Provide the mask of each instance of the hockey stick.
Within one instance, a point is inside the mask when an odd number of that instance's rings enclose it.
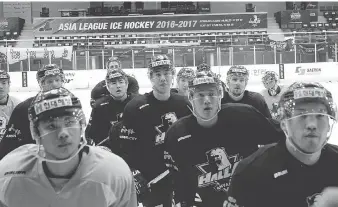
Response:
[[[147,185],[149,189],[151,186],[151,185],[155,184],[164,178],[169,174],[169,170],[167,170],[165,171],[153,179],[149,182],[148,183]]]
[[[101,145],[110,139],[109,138],[108,136],[107,138],[106,138],[97,144],[96,146],[100,146]]]

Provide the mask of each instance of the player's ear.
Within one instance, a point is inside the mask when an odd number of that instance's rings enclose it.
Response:
[[[285,119],[284,119],[280,121],[280,126],[283,131],[285,134],[286,136],[288,133],[287,128],[287,124]]]
[[[286,125],[285,120],[281,120],[280,122],[280,126],[283,131],[287,130],[286,129]]]
[[[188,94],[188,99],[192,104],[193,98],[193,91],[189,89]]]
[[[247,86],[249,79],[247,78],[245,78],[245,88]]]
[[[148,71],[147,74],[149,81],[151,78],[152,74],[153,73]]]
[[[228,87],[230,84],[230,77],[228,75],[226,78],[226,83]]]
[[[129,83],[127,76],[124,80],[125,80],[126,88],[128,91]]]

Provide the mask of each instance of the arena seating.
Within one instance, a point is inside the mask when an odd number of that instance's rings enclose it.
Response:
[[[279,25],[284,33],[285,37],[294,37],[296,43],[303,43],[326,42],[330,42],[334,35],[338,33],[329,33],[332,31],[338,31],[338,6],[321,6],[320,9],[321,14],[325,18],[326,22],[311,22],[310,24],[304,23],[292,23]]]
[[[35,37],[34,47],[63,46],[73,46],[77,48],[88,47],[103,47],[106,45],[131,45],[175,43],[197,43],[204,46],[214,46],[219,44],[224,45],[243,45],[264,44],[267,40],[267,30],[247,30],[243,31],[237,30],[238,31],[202,33],[175,33],[153,34],[112,35],[75,36],[45,36]]]
[[[2,31],[0,31],[0,47],[14,47],[16,43],[16,41],[20,35],[24,25],[25,21],[26,20],[16,17],[9,17],[11,18],[1,19],[0,22],[0,26],[2,29]]]

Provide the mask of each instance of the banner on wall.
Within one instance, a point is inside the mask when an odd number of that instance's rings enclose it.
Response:
[[[23,72],[22,73],[22,87],[28,87],[27,78],[27,72],[25,71]]]
[[[0,55],[1,57],[5,54],[7,60],[9,64],[13,64],[19,62],[19,61],[28,59],[28,56],[35,59],[48,59],[50,54],[52,59],[58,58],[62,58],[67,59],[71,61],[73,48],[72,46],[67,46],[63,47],[56,47],[34,48],[0,48]]]
[[[310,13],[313,13],[308,10],[288,10],[286,11],[282,11],[280,12],[281,18],[280,16],[281,22],[281,24],[285,24],[299,22],[305,24],[305,23],[308,24],[311,22],[311,17]]]
[[[334,81],[338,80],[338,72],[337,74],[338,63],[334,63],[324,62],[322,63],[310,63],[290,64],[286,64],[284,65],[285,69],[285,79],[288,81],[314,81],[318,82],[325,81]]]
[[[328,50],[328,45],[324,43],[320,44],[297,44],[297,50],[301,52],[299,53],[306,54],[314,54],[316,50],[317,53],[326,53]]]
[[[92,17],[88,18],[84,17],[74,18],[34,18],[33,28],[35,36],[58,35],[93,33],[122,33],[155,32],[190,31],[217,30],[251,29],[267,28],[267,12],[258,12],[256,13],[245,13],[223,14],[205,14],[165,15],[133,16],[111,17]]]
[[[268,44],[265,45],[266,49],[269,50],[273,50],[275,46],[276,48],[276,50],[280,52],[281,51],[289,51],[293,49],[294,45],[294,40],[292,38],[282,41],[278,41],[272,40],[269,38],[267,42]]]

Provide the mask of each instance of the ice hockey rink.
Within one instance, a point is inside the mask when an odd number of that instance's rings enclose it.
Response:
[[[83,106],[84,112],[88,121],[91,112],[90,101],[90,96],[91,88],[89,89],[78,89],[70,90],[78,97],[79,97]],[[335,102],[338,103],[338,82],[332,83],[334,82],[330,83],[322,83],[326,88],[332,92]],[[33,91],[35,92],[11,92],[10,94],[15,97],[23,101],[24,100],[35,95],[36,95],[37,92]],[[337,123],[334,128],[330,140],[329,138],[329,143],[333,144],[338,145],[338,128]],[[248,85],[247,89],[252,91],[259,92],[264,89],[262,85]],[[144,94],[143,93],[151,91],[151,88],[140,88],[140,93]]]

